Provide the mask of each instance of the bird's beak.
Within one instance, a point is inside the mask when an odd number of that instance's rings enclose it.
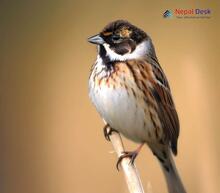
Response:
[[[105,43],[105,42],[102,37],[98,34],[93,36],[89,38],[88,37],[88,42],[95,44],[96,44],[100,45]]]

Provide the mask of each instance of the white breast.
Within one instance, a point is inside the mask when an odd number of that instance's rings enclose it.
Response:
[[[119,131],[125,136],[130,139],[136,142],[140,142],[147,141],[148,135],[148,130],[154,129],[152,125],[148,111],[144,111],[147,107],[143,105],[143,101],[137,99],[123,87],[113,89],[113,88],[103,84],[99,87],[94,84],[93,80],[94,72],[93,72],[90,78],[89,83],[89,95],[91,99],[97,110],[103,119],[113,128]],[[96,73],[103,68],[101,60],[99,58],[99,63],[97,64]],[[137,88],[134,82],[129,83],[135,85],[129,85]],[[105,71],[99,74],[105,77]]]

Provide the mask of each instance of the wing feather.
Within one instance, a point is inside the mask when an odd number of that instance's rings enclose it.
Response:
[[[156,81],[152,82],[153,86],[151,89],[151,91],[154,97],[157,102],[158,109],[157,110],[161,124],[162,124],[166,136],[170,142],[172,151],[176,156],[177,152],[177,142],[179,134],[179,121],[178,117],[172,97],[169,84],[165,75],[162,69],[159,64],[160,63],[154,63],[152,64],[151,64],[154,77]]]

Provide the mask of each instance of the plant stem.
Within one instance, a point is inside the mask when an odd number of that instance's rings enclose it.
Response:
[[[128,188],[130,192],[131,193],[144,193],[144,191],[139,174],[135,165],[130,164],[131,159],[126,157],[121,161],[120,165],[125,177]],[[110,136],[109,137],[114,149],[117,154],[118,158],[122,155],[125,150],[124,151],[124,147],[120,134],[116,132],[112,132]],[[111,128],[106,128],[109,129]]]

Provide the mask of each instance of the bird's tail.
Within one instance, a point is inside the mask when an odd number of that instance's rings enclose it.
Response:
[[[167,147],[166,150],[165,150],[158,152],[153,151],[154,155],[158,158],[159,161],[165,177],[169,193],[186,193],[186,191],[184,187],[180,177],[176,168],[175,163],[171,154],[170,150]]]
[[[161,165],[166,181],[169,193],[186,193],[186,191],[184,187],[180,177],[176,168],[175,163],[172,157],[171,153],[169,153],[167,158],[165,162],[166,165],[163,164],[165,163],[161,163]]]

